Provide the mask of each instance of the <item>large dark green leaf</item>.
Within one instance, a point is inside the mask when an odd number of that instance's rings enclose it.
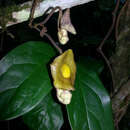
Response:
[[[55,53],[51,46],[45,43],[41,42],[28,42],[16,48],[12,51],[0,61],[0,119],[11,119],[19,116],[33,109],[48,93],[51,89],[51,85],[50,80],[48,75],[47,66],[46,66],[48,62],[55,54]]]
[[[111,108],[110,99],[108,95],[100,81],[98,77],[96,72],[94,72],[89,68],[88,70],[86,66],[84,65],[78,64],[77,69],[77,74],[75,86],[76,88],[74,92],[73,93],[71,104],[67,105],[67,107],[68,115],[72,130],[112,130],[114,129],[113,125],[112,112]]]
[[[61,106],[59,104],[55,103],[51,95],[50,94],[44,98],[41,103],[37,106],[31,111],[25,115],[24,116],[24,122],[33,130],[59,130],[61,127],[63,123],[63,119],[61,110]]]

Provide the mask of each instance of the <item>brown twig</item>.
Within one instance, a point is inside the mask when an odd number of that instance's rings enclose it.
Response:
[[[30,12],[29,23],[29,27],[32,27],[32,24],[34,15],[35,9],[39,0],[33,0],[32,5],[31,11]]]
[[[62,53],[62,50],[56,43],[52,38],[47,32],[47,28],[43,25],[46,23],[47,23],[47,22],[58,8],[59,12],[58,23],[58,28],[59,26],[59,19],[61,18],[62,12],[61,8],[60,7],[50,8],[52,9],[50,13],[46,18],[45,20],[37,24],[33,25],[33,18],[35,10],[38,0],[34,0],[33,3],[31,10],[29,23],[29,27],[32,28],[33,28],[40,32],[40,36],[42,37],[45,36],[49,39],[53,46],[57,49],[60,54]],[[42,27],[42,29],[41,30],[37,27]]]
[[[116,25],[115,29],[116,27],[115,32],[115,34],[116,40],[119,34],[118,33],[118,29],[120,17],[121,16],[123,11],[126,7],[128,3],[128,1],[126,0],[126,1],[119,14],[117,18]]]
[[[109,29],[104,39],[103,40],[100,44],[98,48],[97,47],[97,51],[101,54],[105,61],[108,66],[109,69],[111,73],[112,78],[113,86],[115,85],[114,80],[114,75],[112,69],[112,68],[109,61],[103,52],[102,49],[107,39],[108,39],[112,32],[114,28],[116,21],[116,17],[119,5],[120,1],[121,0],[117,0],[117,1],[114,11],[112,13],[113,18],[111,27]]]
[[[51,10],[50,9],[52,10],[45,20],[37,25],[43,25],[47,23],[47,22],[55,12],[58,8],[59,11],[58,24],[59,27],[59,20],[61,19],[62,13],[62,9],[58,6],[54,8],[52,7],[47,10]]]
[[[62,49],[60,48],[59,47],[52,38],[49,34],[45,33],[44,35],[50,40],[53,45],[58,51],[61,55],[62,53]]]

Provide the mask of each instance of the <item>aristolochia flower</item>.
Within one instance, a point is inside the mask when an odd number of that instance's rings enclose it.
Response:
[[[69,104],[71,100],[72,95],[70,91],[73,90],[74,90],[74,84],[76,72],[76,65],[74,60],[74,56],[72,50],[70,49],[66,51],[62,54],[56,58],[55,59],[51,65],[50,64],[51,68],[51,73],[54,81],[53,82],[54,86],[57,90],[57,96],[60,102],[64,103],[65,104]]]
[[[53,81],[55,88],[67,90],[74,90],[74,85],[76,70],[76,65],[74,61],[74,57],[73,53],[71,49],[70,49],[66,51],[62,54],[56,58],[55,59],[51,65],[51,72],[54,82]]]

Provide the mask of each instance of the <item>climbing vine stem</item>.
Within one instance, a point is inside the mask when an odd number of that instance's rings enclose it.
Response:
[[[115,83],[114,78],[114,76],[111,65],[108,59],[103,52],[102,49],[107,39],[108,39],[112,32],[114,28],[116,21],[117,12],[119,7],[120,0],[117,0],[117,1],[114,11],[112,13],[113,18],[112,23],[106,35],[102,41],[97,49],[97,50],[101,55],[104,59],[110,71],[112,78],[113,86],[112,90],[114,90]],[[112,92],[111,95],[112,97]]]
[[[49,11],[51,8],[51,11],[49,15],[41,22],[33,25],[33,19],[35,11],[35,9],[37,5],[37,2],[38,4],[39,0],[34,0],[32,6],[30,14],[29,23],[29,27],[32,28],[33,28],[40,32],[40,35],[41,37],[46,36],[52,44],[58,51],[61,55],[62,51],[62,49],[58,46],[51,36],[47,33],[47,27],[46,29],[45,25],[47,22],[58,8],[59,11],[58,24],[57,22],[58,26],[59,29],[59,21],[62,15],[62,9],[60,7],[50,8]],[[39,29],[40,26],[42,29]]]

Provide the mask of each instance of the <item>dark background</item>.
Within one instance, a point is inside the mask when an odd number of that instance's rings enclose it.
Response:
[[[77,35],[73,35],[69,34],[70,41],[69,41],[67,45],[63,46],[60,47],[64,49],[71,48],[74,50],[74,51],[76,59],[77,60],[82,56],[86,57],[90,57],[104,62],[104,69],[102,73],[101,74],[101,78],[106,88],[109,92],[111,91],[110,87],[112,83],[111,78],[111,76],[108,68],[106,64],[103,59],[97,51],[97,48],[105,36],[112,22],[112,12],[115,6],[116,2],[116,0],[97,0],[93,2],[71,8],[71,18],[72,22],[76,29],[77,33]],[[28,25],[28,21],[15,25],[11,26],[7,28],[8,32],[12,34],[15,38],[11,38],[6,32],[0,34],[0,42],[1,46],[0,51],[0,58],[1,58],[5,55],[11,50],[21,44],[28,41],[43,41],[43,40],[51,44],[49,40],[45,37],[41,38],[39,34],[40,33],[33,29],[30,29]],[[10,121],[1,121],[0,124],[0,130],[16,130],[20,129],[29,130],[22,120],[22,118],[18,118]],[[57,28],[57,18],[58,14],[57,13],[53,15],[53,16],[48,22],[46,25],[48,29],[48,32],[52,37],[55,41],[58,41],[56,32]],[[115,43],[114,30],[110,37],[106,42],[103,48],[105,55],[109,58],[112,54],[114,50],[115,46]],[[120,129],[121,130],[130,130],[130,112],[128,111],[126,115],[121,121],[119,125]],[[5,7],[9,5],[18,4],[19,4],[24,2],[28,0],[0,0],[0,8]],[[46,16],[42,16],[42,17],[36,19],[35,22],[39,22],[44,20]],[[68,122],[66,122],[63,127],[62,129],[66,129],[69,130],[70,128],[68,124]],[[125,0],[121,0],[119,9],[120,8],[122,7]]]

